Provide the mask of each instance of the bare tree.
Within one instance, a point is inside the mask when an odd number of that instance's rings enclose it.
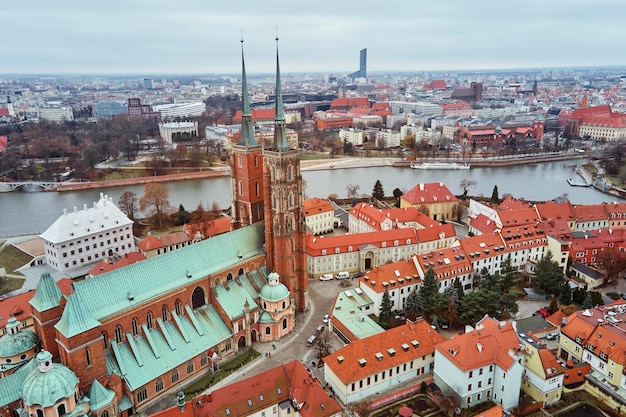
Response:
[[[139,209],[144,212],[149,216],[155,216],[157,221],[159,229],[163,229],[165,215],[172,209],[169,200],[169,191],[166,186],[156,183],[148,183],[145,188],[144,195],[139,200]]]
[[[138,202],[136,194],[130,191],[126,191],[118,198],[118,206],[123,213],[130,219],[134,221],[137,210]]]
[[[466,199],[468,192],[469,188],[474,187],[477,185],[477,181],[468,179],[462,179],[459,185],[463,190],[463,194],[462,197]]]
[[[360,186],[355,184],[348,184],[347,186],[346,184],[347,196],[349,199],[353,199],[358,197],[358,192],[360,188]]]

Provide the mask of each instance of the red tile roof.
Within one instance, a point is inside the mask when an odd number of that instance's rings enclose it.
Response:
[[[203,223],[197,223],[191,224],[191,223],[183,225],[183,231],[189,240],[193,240],[196,238],[196,234],[199,233],[205,238],[216,236],[230,231],[231,229],[232,218],[229,216],[222,217]]]
[[[545,202],[536,204],[536,208],[539,213],[541,217],[544,221],[550,219],[556,220],[557,219],[562,219],[567,221],[571,221],[575,220],[571,205],[569,201],[562,202],[556,203],[558,202],[549,201]]]
[[[464,372],[491,364],[495,364],[505,370],[509,369],[517,360],[509,354],[510,351],[517,352],[522,346],[515,330],[509,321],[501,323],[491,317],[487,317],[478,323],[476,328],[472,331],[455,337],[437,345],[435,349],[453,363],[456,367]]]
[[[489,234],[495,232],[498,228],[496,222],[485,215],[481,213],[474,218],[470,218],[470,222],[469,225],[473,228],[480,231],[484,234]]]
[[[603,204],[595,204],[591,205],[576,205],[572,206],[572,211],[575,218],[578,223],[592,222],[599,221],[603,221],[608,219],[608,215]]]
[[[393,247],[396,240],[403,245],[410,239],[412,245],[419,241],[418,240],[415,229],[407,228],[356,234],[353,235],[349,234],[338,236],[327,236],[317,237],[312,235],[308,235],[307,242],[307,254],[311,256],[321,256],[324,249],[328,254],[335,253],[335,249],[339,249],[340,253],[344,253],[349,252],[349,247],[355,252],[363,245],[371,245],[379,248],[383,247],[383,242],[388,247]]]
[[[207,417],[242,416],[251,415],[271,405],[286,401],[294,400],[302,406],[298,411],[302,417],[315,417],[334,416],[340,412],[341,408],[337,402],[327,394],[318,380],[313,377],[301,362],[295,360],[267,371],[231,384],[225,387],[197,397],[193,400],[196,412],[194,417]]]
[[[369,99],[366,97],[359,97],[355,98],[340,98],[334,99],[331,103],[331,108],[350,108],[359,107],[370,108]]]
[[[138,252],[130,252],[126,254],[125,253],[124,257],[115,262],[111,263],[106,261],[102,261],[97,264],[89,270],[89,274],[93,276],[99,275],[113,270],[118,269],[123,267],[146,259],[144,255]]]
[[[315,197],[316,198],[307,199],[302,202],[303,209],[305,216],[311,216],[320,213],[324,212],[335,211],[331,205],[327,200]]]
[[[421,183],[416,186],[400,197],[412,205],[430,204],[450,202],[451,203],[457,202],[458,200],[443,183]]]
[[[359,380],[371,375],[377,374],[387,369],[409,362],[414,359],[434,353],[435,345],[446,340],[446,338],[433,329],[426,321],[419,319],[413,323],[409,321],[404,325],[393,328],[384,332],[361,339],[355,340],[334,352],[324,358],[324,363],[339,379],[345,385]],[[359,363],[359,359],[365,359],[364,367]]]

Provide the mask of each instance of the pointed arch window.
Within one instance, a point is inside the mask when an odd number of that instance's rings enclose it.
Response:
[[[103,344],[104,350],[107,350],[109,348],[109,344],[108,337],[107,333],[103,331],[101,334],[103,339]]]
[[[108,410],[104,410],[100,415],[100,417],[109,417],[109,413]]]
[[[194,290],[192,294],[192,309],[195,310],[205,305],[205,293],[203,288],[199,286],[194,289]]]
[[[258,156],[254,156],[254,166],[257,167],[258,167]]]
[[[191,360],[187,362],[186,370],[188,375],[193,373],[194,371],[194,364]]]
[[[172,370],[171,376],[171,380],[172,384],[176,383],[179,379],[179,374],[177,369],[176,368]]]
[[[131,324],[132,326],[132,332],[133,336],[137,336],[139,332],[139,326],[138,321],[136,317],[135,316],[132,320]]]
[[[208,364],[208,360],[207,353],[205,352],[203,352],[200,358],[201,366],[206,366]]]
[[[238,155],[238,167],[241,168],[242,168],[243,164],[243,160],[242,155]]]
[[[283,320],[282,326],[283,330],[287,329],[288,323],[287,319],[285,317]]]
[[[149,310],[146,315],[146,322],[148,330],[153,328],[153,317],[151,312]]]
[[[182,305],[180,300],[178,298],[175,303],[175,310],[177,315],[180,316],[182,315]]]
[[[168,309],[166,305],[163,305],[162,310],[162,316],[161,316],[163,321],[166,322],[168,321]]]
[[[256,197],[259,197],[260,195],[260,186],[258,181],[256,182],[255,183],[255,189]]]
[[[85,358],[87,366],[90,367],[92,364],[92,362],[90,350],[88,346],[85,350]]]
[[[289,165],[287,171],[287,179],[288,181],[292,181],[293,179],[293,165]]]
[[[137,392],[137,402],[141,402],[147,399],[147,391],[146,387],[140,387]]]
[[[115,338],[117,343],[122,343],[123,338],[122,337],[123,331],[122,333],[122,328],[120,325],[116,325],[115,330]]]
[[[238,181],[238,194],[241,196],[243,196],[243,186],[242,181]]]
[[[36,410],[37,417],[44,417],[44,415],[43,410],[39,409]]]
[[[159,377],[156,382],[155,387],[156,392],[159,392],[163,390],[164,388],[164,384],[163,379]]]

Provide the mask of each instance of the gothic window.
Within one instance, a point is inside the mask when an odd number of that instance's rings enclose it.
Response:
[[[194,364],[191,360],[187,362],[187,364],[186,368],[187,374],[190,374],[194,372]]]
[[[176,368],[172,370],[171,376],[171,380],[172,384],[176,383],[179,379],[179,374],[177,369]]]
[[[288,180],[288,181],[292,181],[293,179],[293,166],[289,164],[287,172]]]
[[[109,348],[108,343],[108,337],[107,333],[103,331],[101,335],[102,335],[103,341],[103,345],[105,350],[107,350]]]
[[[163,390],[164,388],[164,384],[163,379],[159,377],[156,382],[155,386],[156,392],[159,392]]]
[[[132,321],[132,333],[135,337],[139,332],[138,327],[139,329],[139,327],[137,318],[133,318]]]
[[[108,410],[104,410],[100,415],[100,417],[109,417],[109,413]]]
[[[36,410],[37,417],[44,417],[44,415],[43,410],[39,409]]]
[[[266,335],[270,335],[271,333],[271,329],[269,326],[265,328],[265,333]]]
[[[146,315],[146,322],[148,330],[153,328],[153,317],[151,312],[149,310]]]
[[[144,387],[140,387],[137,392],[137,402],[141,402],[147,399],[147,389]]]
[[[255,156],[254,159],[254,166],[257,167],[258,167],[258,156]]]
[[[258,180],[256,183],[255,181],[255,187],[256,197],[259,197],[260,193],[260,188]]]
[[[288,323],[287,319],[285,317],[283,320],[282,327],[284,329],[282,330],[287,329]]]
[[[166,305],[163,305],[162,310],[162,320],[165,322],[169,321],[168,320],[168,309]]]
[[[179,299],[178,298],[175,302],[175,310],[177,315],[180,316],[182,315],[182,305]]]
[[[241,168],[242,168],[243,164],[242,159],[242,155],[238,155],[238,167]]]
[[[117,343],[121,343],[123,339],[122,338],[122,329],[120,325],[116,325],[115,330],[115,335],[116,341]]]
[[[295,205],[295,201],[294,194],[291,192],[290,191],[289,198],[289,206],[292,207]]]
[[[85,350],[85,357],[87,366],[91,366],[92,364],[91,356],[90,351],[91,350],[87,347]]]
[[[205,353],[202,353],[200,358],[201,366],[206,366],[208,362],[207,355],[207,353],[203,352]]]
[[[277,208],[277,199],[275,193],[272,193],[272,208]]]
[[[241,181],[238,181],[238,193],[241,197],[243,194],[243,186]]]
[[[238,272],[238,276],[243,276],[245,273],[243,269],[244,268],[240,268]]]
[[[192,296],[192,309],[197,309],[205,305],[205,293],[202,287],[199,286],[194,289]]]

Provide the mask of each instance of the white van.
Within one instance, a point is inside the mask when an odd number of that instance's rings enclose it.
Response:
[[[320,281],[326,281],[334,279],[332,274],[325,274],[321,276],[320,277]]]
[[[343,272],[339,272],[336,276],[336,279],[339,280],[344,279],[348,279],[350,276],[349,272],[345,271],[341,271]]]

